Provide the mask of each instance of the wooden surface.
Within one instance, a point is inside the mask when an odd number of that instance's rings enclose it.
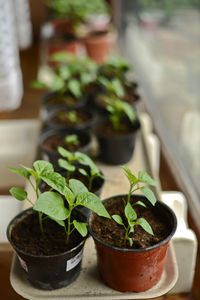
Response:
[[[37,45],[35,45],[28,50],[21,52],[21,63],[24,81],[24,95],[21,108],[17,110],[12,112],[8,112],[0,113],[0,119],[36,118],[39,117],[39,98],[42,92],[35,91],[30,88],[29,84],[31,80],[36,78],[37,73],[38,61],[38,49]],[[12,257],[12,250],[8,244],[0,244],[0,300],[13,300],[24,299],[15,293],[10,284],[9,280],[10,268]],[[196,300],[200,299],[200,258],[198,253],[195,276],[193,287],[191,292],[186,294],[165,295],[156,299],[163,300]],[[161,156],[161,170],[160,174],[161,182],[163,190],[181,190],[176,184],[172,175],[169,167],[166,161],[165,157]],[[194,220],[190,220],[190,225],[193,229],[195,222]],[[0,194],[4,194],[5,191],[0,191]]]

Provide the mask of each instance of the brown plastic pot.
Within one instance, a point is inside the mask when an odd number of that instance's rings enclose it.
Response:
[[[88,56],[90,57],[97,62],[100,63],[106,60],[110,53],[113,49],[116,41],[116,33],[114,32],[108,31],[110,32],[103,32],[91,35],[84,40]]]
[[[167,250],[169,242],[175,232],[177,225],[176,217],[173,211],[165,204],[159,201],[158,200],[155,206],[156,213],[161,215],[168,223],[170,227],[170,233],[162,242],[150,247],[142,249],[125,249],[114,247],[103,242],[96,237],[93,232],[91,226],[91,222],[94,218],[94,214],[90,215],[89,225],[88,229],[94,240],[96,246],[98,267],[101,277],[106,284],[112,288],[121,292],[133,291],[134,292],[142,292],[151,288],[159,282],[164,269]],[[104,200],[103,202],[109,201],[109,199],[123,197],[126,195],[118,195]],[[143,196],[137,195],[139,201]]]

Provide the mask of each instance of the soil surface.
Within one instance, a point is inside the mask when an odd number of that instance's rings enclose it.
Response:
[[[43,142],[42,147],[46,149],[52,151],[52,150],[57,152],[57,147],[60,146],[70,151],[70,152],[74,152],[78,150],[86,145],[82,139],[79,139],[79,145],[75,145],[73,144],[67,145],[65,141],[65,137],[68,135],[63,136],[63,135],[62,135],[57,134],[50,136]]]
[[[95,216],[91,223],[92,230],[97,237],[104,242],[110,245],[121,248],[139,249],[144,248],[155,245],[166,238],[171,230],[168,223],[163,216],[154,214],[152,210],[153,206],[148,205],[148,203],[144,201],[148,206],[148,209],[138,205],[134,207],[138,218],[143,217],[148,221],[152,228],[154,235],[149,234],[140,226],[136,225],[134,228],[134,233],[131,233],[129,237],[131,237],[134,245],[130,246],[129,241],[124,241],[125,234],[125,230],[123,226],[116,223],[113,219],[109,219],[95,215]],[[111,216],[115,214],[120,215],[122,218],[125,225],[126,223],[126,218],[124,214],[124,205],[122,199],[119,198],[115,198],[106,203],[105,202],[105,206]],[[133,204],[133,200],[131,200],[131,204]]]
[[[65,239],[66,241],[66,235],[63,227],[59,225],[54,221],[50,219],[43,220],[44,233],[41,233],[39,225],[38,216],[37,211],[27,216],[12,229],[11,235],[11,239],[17,248],[27,253],[35,255],[52,255],[64,252],[76,246],[83,239],[81,235],[76,231],[73,232],[69,240],[69,242],[66,246]]]
[[[90,114],[80,110],[76,110],[78,118],[78,122],[71,122],[68,118],[67,120],[66,113],[68,111],[61,111],[52,118],[52,122],[58,125],[64,126],[77,127],[75,126],[83,124],[87,122],[91,119],[91,115]]]
[[[139,128],[139,122],[137,121],[133,124],[132,124],[126,119],[124,119],[121,123],[124,125],[122,126],[121,126],[120,130],[114,130],[112,124],[109,122],[104,123],[99,125],[96,129],[96,133],[97,135],[106,136],[121,136],[126,135],[135,131]]]
[[[70,95],[57,95],[53,97],[52,97],[47,100],[46,101],[47,104],[51,106],[55,106],[64,105],[71,107],[69,106],[73,106],[79,102],[79,100],[78,100],[72,96]]]

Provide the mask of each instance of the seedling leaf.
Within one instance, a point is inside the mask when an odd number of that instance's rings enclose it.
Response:
[[[42,160],[38,160],[36,161],[35,161],[33,165],[35,169],[39,176],[41,176],[46,173],[54,172],[53,166],[50,162]]]
[[[156,202],[157,201],[153,192],[147,187],[141,187],[140,189],[142,192],[154,207],[155,204]]]
[[[154,235],[153,231],[149,223],[143,218],[139,218],[136,223],[142,227],[146,232],[152,235]]]
[[[112,215],[112,217],[115,221],[117,223],[120,225],[124,225],[123,222],[122,218],[120,217],[122,216],[116,215]]]
[[[73,223],[74,226],[79,233],[84,237],[87,235],[87,224],[82,222],[77,222],[79,221],[74,220]]]
[[[144,171],[139,171],[138,176],[139,181],[145,183],[146,183],[153,186],[157,186],[157,183]]]
[[[36,201],[35,205],[33,207],[34,210],[39,211],[59,221],[60,220],[65,220],[69,215],[69,211],[65,208],[63,199],[58,193],[54,192],[43,192]]]
[[[100,216],[107,217],[105,218],[110,218],[110,216],[106,210],[100,199],[94,194],[90,192],[83,192],[79,194],[78,193],[77,200],[77,204],[86,207],[91,210],[98,214]]]
[[[130,222],[137,219],[137,215],[135,211],[132,207],[130,203],[126,203],[128,204],[125,206],[125,215],[128,221],[129,222]]]
[[[57,172],[54,172],[50,173],[45,173],[42,177],[41,175],[41,179],[45,182],[51,187],[55,190],[61,193],[62,194],[64,194],[64,190],[66,183],[65,178],[58,173]]]
[[[17,174],[22,176],[26,178],[27,179],[29,179],[31,174],[26,170],[18,169],[20,168],[7,167],[8,169],[15,173],[17,173]]]
[[[24,189],[16,187],[12,187],[9,191],[11,194],[13,196],[18,200],[22,201],[26,199],[27,197],[27,193]]]
[[[88,192],[88,190],[86,186],[80,181],[76,179],[70,179],[69,182],[69,187],[74,194],[76,198],[80,193]]]

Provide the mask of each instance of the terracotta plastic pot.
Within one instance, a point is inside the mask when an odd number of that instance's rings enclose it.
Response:
[[[107,135],[103,133],[105,132],[99,132],[97,127],[95,131],[95,134],[97,138],[99,148],[100,156],[100,160],[107,164],[116,165],[127,163],[132,157],[134,152],[136,139],[137,134],[140,127],[139,121],[138,123],[137,121],[133,127],[133,131],[128,133],[125,135]]]
[[[81,268],[82,257],[85,238],[74,248],[65,252],[55,255],[42,256],[34,255],[29,254],[24,252],[15,246],[15,245],[11,239],[11,234],[12,230],[16,223],[20,222],[27,214],[32,214],[33,212],[32,208],[22,212],[12,219],[8,226],[7,231],[7,237],[10,243],[16,252],[20,263],[25,272],[28,279],[32,285],[40,289],[47,290],[51,290],[60,288],[68,285],[74,281],[79,275]],[[79,211],[79,215],[81,215],[81,221],[83,218]]]
[[[106,60],[110,53],[113,49],[116,41],[116,33],[114,32],[106,32],[102,33],[94,34],[88,37],[84,40],[87,53],[89,57],[90,57],[97,62],[101,63],[102,62]]]
[[[164,269],[167,250],[169,242],[175,232],[177,224],[176,216],[170,208],[165,204],[158,201],[155,207],[157,213],[161,215],[170,227],[170,233],[162,242],[150,247],[142,249],[123,249],[106,244],[97,238],[94,234],[91,227],[91,221],[94,216],[93,213],[90,217],[89,225],[88,229],[94,240],[96,246],[98,267],[101,277],[106,284],[112,288],[121,292],[133,291],[134,292],[143,292],[153,287],[160,279]],[[109,199],[126,195],[119,195],[117,196],[111,197],[103,201],[104,202],[109,201]],[[137,196],[138,200],[143,196]]]
[[[61,158],[61,157],[57,150],[48,148],[45,146],[45,142],[50,138],[56,136],[63,138],[68,135],[75,134],[76,134],[80,142],[80,147],[77,147],[75,151],[79,151],[89,155],[89,151],[91,147],[91,134],[88,132],[80,130],[73,129],[59,130],[52,129],[46,131],[41,134],[39,141],[39,145],[41,154],[44,160],[46,160],[52,163],[55,169],[55,170],[60,169],[60,168],[57,163],[59,158]],[[59,145],[57,146],[61,146],[63,145]],[[72,150],[67,149],[70,151]]]

